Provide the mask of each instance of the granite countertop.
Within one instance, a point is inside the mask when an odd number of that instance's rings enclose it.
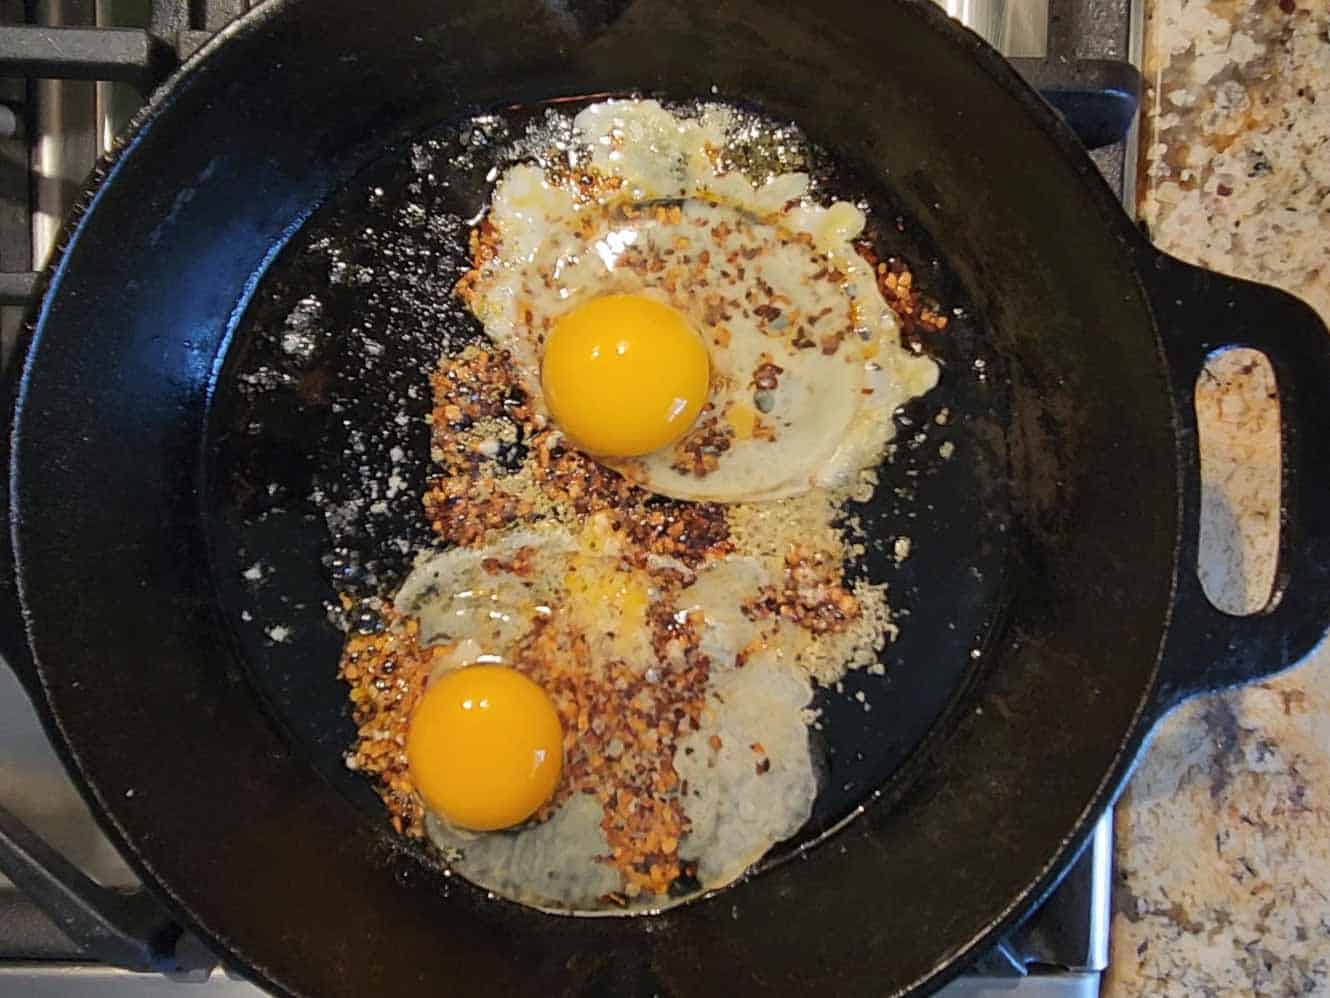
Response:
[[[1163,722],[1117,813],[1117,873],[1108,996],[1330,995],[1330,648],[1324,647],[1301,666],[1267,683],[1191,702]],[[1147,9],[1140,215],[1158,246],[1181,258],[1223,272],[1280,286],[1306,299],[1330,321],[1330,3],[1325,0],[1150,0]],[[1270,370],[1257,353],[1236,350],[1211,361],[1197,388],[1203,438],[1203,501],[1210,523],[1202,535],[1201,574],[1216,604],[1239,612],[1263,605],[1273,576],[1274,500],[1278,470],[1277,391]]]

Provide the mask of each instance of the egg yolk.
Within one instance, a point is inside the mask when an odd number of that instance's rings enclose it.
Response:
[[[554,793],[562,768],[562,730],[555,708],[540,686],[511,668],[495,665],[474,665],[443,674],[431,683],[411,716],[406,745],[407,761],[413,782],[428,808],[456,827],[477,831],[492,831],[516,825],[531,816]]]
[[[547,405],[559,428],[580,448],[595,456],[624,458],[647,454],[671,443],[686,433],[705,401],[708,392],[709,362],[701,337],[677,310],[657,301],[628,293],[597,297],[571,310],[557,321],[547,339],[542,364],[542,386]]]

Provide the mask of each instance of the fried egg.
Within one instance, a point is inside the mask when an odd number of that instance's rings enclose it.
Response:
[[[893,432],[892,411],[936,384],[937,365],[901,346],[897,319],[877,288],[875,273],[853,247],[866,225],[862,210],[844,201],[824,206],[811,199],[806,173],[781,173],[756,183],[723,162],[721,151],[733,146],[738,120],[730,110],[713,105],[694,116],[679,116],[652,100],[599,102],[584,109],[573,122],[580,144],[561,173],[528,163],[511,166],[496,182],[475,267],[460,290],[493,341],[511,353],[529,396],[576,445],[654,492],[679,498],[730,502],[789,496],[817,486],[839,487],[880,458]]]
[[[767,569],[755,558],[721,558],[694,571],[672,564],[665,572],[626,567],[612,532],[598,516],[579,535],[555,526],[510,531],[482,549],[456,548],[424,554],[395,597],[396,610],[419,621],[419,643],[443,650],[408,733],[408,758],[428,813],[426,831],[457,873],[495,894],[548,910],[611,913],[625,909],[605,900],[622,886],[608,837],[621,772],[611,763],[577,783],[592,751],[601,763],[625,749],[610,744],[589,749],[604,717],[583,700],[612,690],[618,713],[656,697],[668,705],[661,717],[674,717],[671,693],[687,682],[687,657],[667,642],[652,644],[653,620],[694,627],[707,664],[695,726],[685,724],[671,754],[650,753],[658,741],[650,732],[645,761],[673,764],[674,788],[659,799],[678,801],[689,824],[676,846],[679,859],[696,867],[697,890],[714,890],[741,875],[775,843],[795,833],[809,817],[817,791],[804,714],[813,694],[810,682],[784,655],[792,627],[783,620],[751,621],[741,608],[771,582]],[[557,790],[524,770],[514,775],[513,757],[528,765],[538,749],[551,759],[549,718],[529,694],[515,721],[468,740],[467,733],[417,732],[417,724],[458,722],[461,700],[487,690],[485,669],[531,685],[541,681],[563,712],[564,779]],[[659,908],[686,898],[643,895],[626,906]],[[437,764],[427,783],[418,779],[417,761],[428,756]],[[554,806],[527,821],[553,792]]]

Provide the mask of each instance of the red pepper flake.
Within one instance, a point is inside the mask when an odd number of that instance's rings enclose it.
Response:
[[[1220,183],[1217,187],[1216,193],[1222,197],[1229,197],[1233,192],[1233,188],[1226,184]]]
[[[759,360],[763,360],[755,371],[752,383],[755,388],[762,390],[773,390],[777,388],[779,383],[779,376],[785,372],[781,366],[772,363],[765,354]]]

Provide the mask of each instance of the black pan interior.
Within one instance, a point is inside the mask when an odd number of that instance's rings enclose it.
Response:
[[[482,119],[446,123],[397,143],[315,212],[267,270],[234,337],[214,400],[208,443],[213,563],[216,583],[253,680],[276,716],[325,778],[383,821],[383,808],[341,758],[354,736],[344,689],[334,671],[344,627],[354,627],[356,611],[341,613],[333,591],[390,597],[415,553],[432,542],[420,503],[429,469],[429,375],[442,356],[484,335],[451,291],[466,267],[468,226],[489,200],[494,169],[511,162],[510,141],[548,113],[572,116],[587,102],[563,99],[554,105],[499,109]],[[902,632],[883,654],[886,675],[857,671],[816,695],[823,721],[812,737],[825,774],[814,814],[800,836],[772,853],[776,859],[834,827],[883,787],[945,712],[983,646],[1001,599],[1008,522],[1005,378],[997,355],[961,284],[897,195],[824,149],[814,151],[813,168],[826,195],[871,205],[872,241],[880,258],[900,257],[913,267],[916,285],[947,306],[947,329],[927,335],[926,349],[944,367],[939,386],[898,413],[895,458],[883,463],[873,500],[848,508],[863,526],[868,553],[856,571],[888,586]],[[897,561],[894,541],[909,538],[909,556]]]

